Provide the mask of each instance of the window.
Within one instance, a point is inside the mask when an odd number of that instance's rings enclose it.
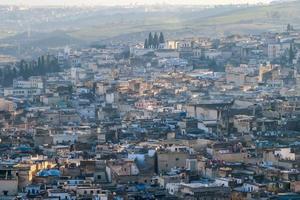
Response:
[[[4,190],[6,191],[3,191],[3,195],[6,196],[8,195],[8,191]]]
[[[101,179],[102,178],[100,174],[99,176],[98,174],[97,179]]]
[[[179,161],[179,158],[176,158],[176,161]]]

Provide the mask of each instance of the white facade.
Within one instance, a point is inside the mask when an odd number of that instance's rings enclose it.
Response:
[[[52,135],[53,139],[53,144],[71,143],[76,143],[74,142],[78,141],[78,135],[75,133],[66,133],[66,132],[62,134],[56,134]]]
[[[198,164],[197,159],[187,159],[186,162],[186,168],[191,171],[193,172],[197,171],[197,168]]]
[[[118,93],[114,92],[110,92],[112,93],[106,93],[105,97],[106,103],[110,104],[114,103],[118,101]]]
[[[37,88],[4,88],[4,96],[19,96],[26,97],[31,96],[40,95],[42,94],[42,90]]]
[[[242,187],[242,190],[245,192],[258,192],[259,191],[259,187],[256,185],[248,183],[244,183]]]
[[[275,150],[274,155],[279,157],[280,159],[287,160],[295,160],[296,158],[296,157],[295,153],[291,153],[291,148],[280,148],[282,149]]]
[[[165,48],[170,49],[178,49],[179,45],[179,42],[178,41],[170,40],[165,43]]]
[[[223,52],[219,51],[212,49],[211,49],[206,51],[205,50],[204,55],[205,57],[210,59],[214,59],[222,55],[222,53]]]
[[[135,48],[131,48],[130,51],[133,57],[134,56],[138,56],[136,57],[141,56],[142,56],[151,52],[154,52],[154,50],[152,49]]]
[[[43,85],[43,81],[41,77],[30,77],[29,80],[14,80],[13,83],[13,87],[16,88],[36,88],[43,89],[44,83]]]
[[[96,111],[95,106],[90,106],[88,107],[80,107],[78,110],[78,114],[79,112],[80,117],[88,119],[94,119],[96,115]]]
[[[156,51],[155,54],[157,57],[162,58],[179,58],[179,52],[174,50],[158,50],[160,51]]]
[[[180,184],[181,183],[167,183],[166,185],[166,189],[169,194],[174,195],[178,192]]]
[[[268,55],[269,59],[273,59],[278,58],[282,55],[283,55],[284,52],[290,48],[290,43],[276,43],[274,44],[268,44]]]
[[[70,200],[74,200],[76,199],[75,195],[73,198],[68,192],[56,190],[48,190],[48,197],[52,198],[56,198],[55,197],[59,199]]]

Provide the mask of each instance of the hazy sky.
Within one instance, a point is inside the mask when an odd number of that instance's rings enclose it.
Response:
[[[78,5],[118,5],[139,4],[155,4],[159,3],[178,4],[193,4],[205,5],[212,4],[210,5],[224,4],[236,4],[249,3],[253,4],[260,3],[267,3],[271,1],[272,0],[0,0],[0,4],[13,5],[71,5],[69,6]]]

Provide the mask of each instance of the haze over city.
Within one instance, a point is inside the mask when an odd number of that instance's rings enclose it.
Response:
[[[300,0],[0,0],[0,200],[300,200]]]
[[[36,0],[0,0],[0,4],[5,5],[29,5],[33,6],[58,5],[74,6],[83,5],[124,5],[137,4],[141,5],[162,4],[166,4],[181,5],[179,4],[186,5],[190,5],[188,4],[197,5],[215,5],[238,4],[247,4],[268,3],[272,1],[270,0],[209,0],[211,1],[203,0],[42,0],[44,1]]]

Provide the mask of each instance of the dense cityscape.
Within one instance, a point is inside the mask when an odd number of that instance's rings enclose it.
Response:
[[[146,31],[136,40],[99,43],[92,43],[88,45],[64,45],[58,48],[41,49],[36,47],[23,53],[0,54],[0,199],[109,200],[249,200],[260,199],[289,200],[300,199],[300,29],[292,24],[286,23],[280,32],[266,30],[260,33],[223,35],[210,37],[201,35],[192,37],[176,36],[162,30]],[[31,37],[28,32],[24,37]],[[30,51],[34,52],[30,58]]]

